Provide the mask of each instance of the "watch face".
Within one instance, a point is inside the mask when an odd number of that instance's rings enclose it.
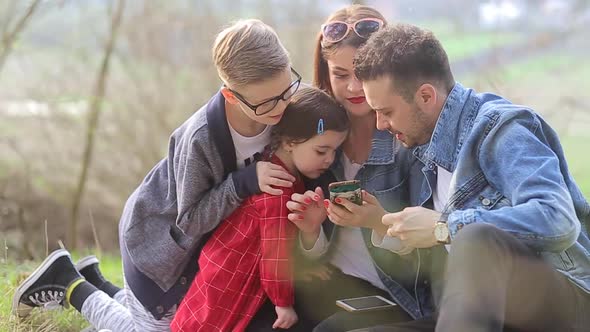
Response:
[[[447,225],[444,223],[440,223],[435,226],[434,233],[435,237],[437,241],[447,241],[448,237],[449,237],[449,233]]]

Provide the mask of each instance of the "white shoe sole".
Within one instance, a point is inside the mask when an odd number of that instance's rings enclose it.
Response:
[[[70,256],[67,250],[62,249],[58,249],[50,254],[34,272],[29,275],[19,286],[16,290],[13,298],[11,311],[13,315],[16,315],[20,317],[24,317],[28,315],[33,308],[25,305],[20,306],[20,300],[25,290],[31,287],[48,268],[52,264],[58,259],[64,256]]]
[[[91,265],[100,263],[97,257],[93,255],[90,256],[87,256],[79,260],[75,265],[76,270],[79,271]]]

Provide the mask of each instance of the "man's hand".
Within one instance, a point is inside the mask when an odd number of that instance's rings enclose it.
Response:
[[[438,244],[434,236],[434,227],[441,217],[441,213],[421,207],[409,207],[399,212],[386,214],[382,219],[383,224],[389,226],[387,233],[390,236],[399,238],[405,246],[416,248],[429,248]]]
[[[293,307],[281,307],[275,306],[275,310],[277,314],[277,318],[272,327],[274,329],[280,328],[283,329],[288,329],[298,321],[298,317]]]
[[[336,204],[331,203],[329,200],[324,200],[324,204],[326,205],[329,219],[334,223],[341,226],[370,228],[374,230],[382,236],[386,234],[387,228],[381,221],[386,212],[376,198],[376,197],[363,190],[362,195],[363,202],[362,205],[358,205],[343,198],[336,198]]]
[[[280,187],[291,187],[294,181],[296,180],[294,176],[287,172],[283,167],[269,162],[260,161],[256,163],[256,171],[258,180],[258,184],[261,191],[273,195],[282,195],[282,190],[274,188],[271,186]]]

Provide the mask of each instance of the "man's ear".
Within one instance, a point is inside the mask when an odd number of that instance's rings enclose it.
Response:
[[[428,107],[431,106],[436,105],[437,98],[437,94],[436,89],[433,85],[426,83],[420,86],[417,90],[415,96],[415,102],[424,107]]]
[[[239,101],[235,96],[228,88],[224,86],[224,87],[221,88],[221,92],[224,97],[229,104],[235,105],[239,103]]]

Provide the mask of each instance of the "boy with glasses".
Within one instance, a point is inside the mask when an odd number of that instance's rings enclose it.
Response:
[[[223,30],[217,37],[213,50],[213,59],[224,86],[199,110],[172,134],[167,156],[154,167],[126,203],[120,223],[119,234],[126,287],[122,291],[105,280],[99,272],[97,259],[87,259],[76,269],[68,252],[62,249],[52,253],[31,276],[24,281],[14,294],[13,314],[26,315],[31,308],[71,304],[97,329],[109,329],[113,331],[167,331],[176,307],[188,289],[198,269],[196,262],[209,234],[249,196],[263,192],[273,195],[282,195],[282,190],[273,187],[291,187],[295,178],[281,166],[266,162],[257,162],[256,158],[270,142],[270,128],[279,122],[289,99],[298,88],[301,78],[290,66],[289,56],[273,29],[258,20],[242,20]]]

